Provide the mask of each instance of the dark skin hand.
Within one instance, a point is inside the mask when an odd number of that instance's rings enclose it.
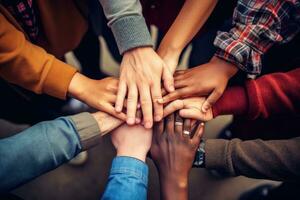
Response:
[[[177,122],[180,121],[184,121],[177,115],[172,114],[165,118],[165,122],[160,122],[156,124],[153,129],[153,134],[152,143],[150,151],[153,160],[159,172],[160,185],[161,191],[161,199],[180,200],[188,199],[188,177],[194,158],[195,154],[200,142],[203,133],[204,125],[202,122],[197,128],[196,132],[190,134],[194,136],[183,135],[184,130],[187,131],[191,131],[191,125],[190,120],[185,120],[181,125],[177,123],[175,125],[175,117]]]
[[[213,57],[210,62],[193,68],[192,69],[177,71],[174,76],[174,81],[175,91],[170,93],[163,97],[163,103],[165,104],[174,100],[189,97],[201,96],[201,97],[205,96],[208,98],[202,103],[201,110],[206,113],[212,106],[222,95],[225,89],[230,78],[236,74],[238,70],[236,66],[217,57]]]

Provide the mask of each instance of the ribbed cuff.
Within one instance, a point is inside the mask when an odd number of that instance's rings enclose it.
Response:
[[[233,170],[231,169],[233,168],[232,163],[228,163],[228,160],[232,160],[227,157],[231,155],[228,152],[229,141],[228,140],[218,139],[209,139],[205,141],[205,165],[206,169],[212,169],[217,170],[217,171],[227,175],[231,175]]]
[[[86,112],[71,116],[70,117],[75,124],[78,134],[79,135],[83,151],[91,148],[99,143],[101,138],[100,129],[97,122],[94,118],[90,113],[89,113]]]
[[[235,86],[236,87],[231,87],[225,90],[225,91],[222,96],[215,104],[212,109],[213,113],[213,116],[216,117],[220,115],[232,114],[233,115],[246,115],[248,110],[248,100],[246,91],[243,87]]]
[[[65,99],[68,91],[69,85],[74,75],[77,71],[75,68],[55,58],[54,58],[50,69],[44,82],[42,91],[47,94],[61,99]]]
[[[111,28],[117,43],[120,54],[122,54],[126,51],[137,47],[148,46],[153,46],[153,43],[148,29],[145,20],[142,16],[131,16],[127,17],[124,17],[118,20],[111,25]]]

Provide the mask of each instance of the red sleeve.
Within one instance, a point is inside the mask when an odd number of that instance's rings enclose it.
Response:
[[[243,115],[251,119],[255,119],[260,117],[267,118],[271,116],[290,114],[288,115],[300,113],[300,68],[299,68],[286,73],[275,73],[263,76],[255,80],[251,80],[247,81],[244,87],[232,87],[227,89],[213,108],[213,112],[214,116],[226,114]]]

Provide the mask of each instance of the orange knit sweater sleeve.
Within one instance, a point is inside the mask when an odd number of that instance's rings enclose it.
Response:
[[[76,69],[64,63],[57,59],[52,55],[48,54],[45,50],[33,44],[26,40],[25,35],[9,22],[4,15],[0,13],[0,77],[11,83],[15,84],[39,94],[44,93],[62,99],[66,98],[66,96],[69,84],[76,71]]]

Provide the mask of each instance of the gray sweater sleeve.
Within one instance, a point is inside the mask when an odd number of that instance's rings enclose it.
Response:
[[[142,8],[139,0],[99,0],[103,8],[105,15],[108,20],[108,26],[111,28],[118,46],[120,54],[123,54],[124,52],[133,48],[144,46],[153,46],[152,40],[144,18],[142,14]]]
[[[205,158],[205,165],[207,169],[214,169],[229,175],[234,176],[242,175],[253,178],[260,178],[284,181],[288,181],[299,180],[300,176],[300,137],[284,140],[273,140],[265,141],[258,139],[256,140],[242,141],[238,139],[229,140],[215,139],[210,139],[206,140],[205,149],[206,153]]]

